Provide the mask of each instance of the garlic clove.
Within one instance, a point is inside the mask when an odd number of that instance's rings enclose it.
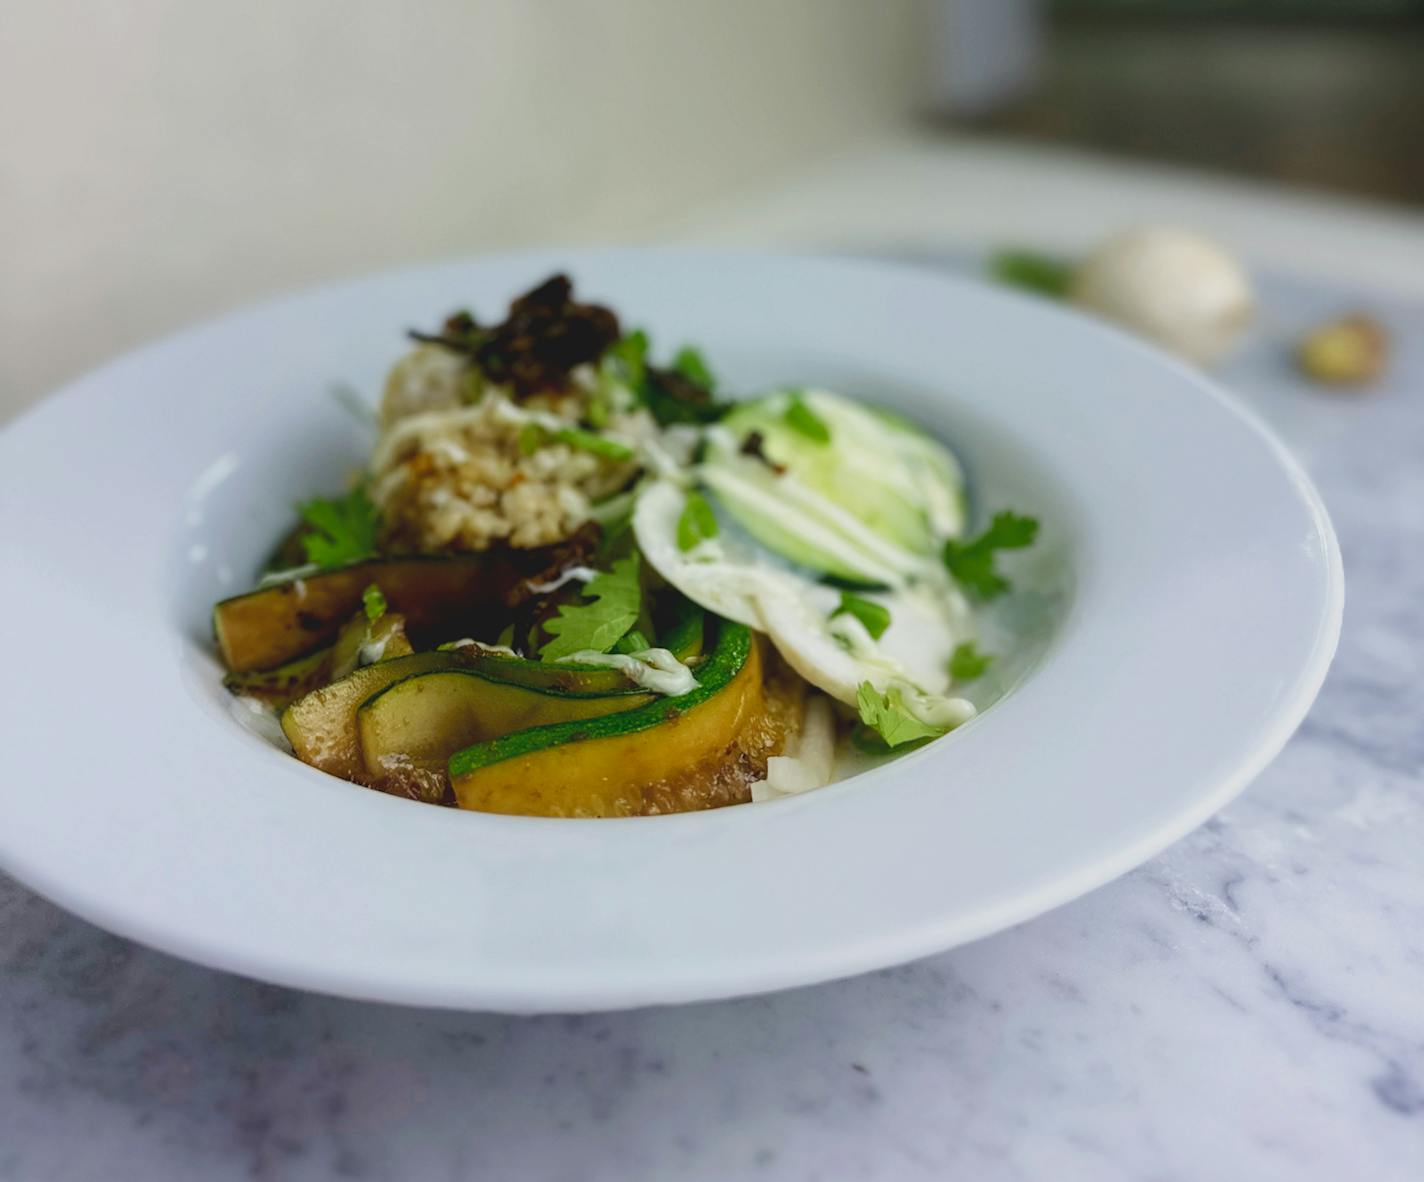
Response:
[[[1232,350],[1254,317],[1255,301],[1249,277],[1237,260],[1219,245],[1194,232],[1168,227],[1138,229],[1116,236],[1092,252],[1077,269],[1068,296],[1075,303],[1155,341],[1191,361],[1204,366],[1218,362]]]

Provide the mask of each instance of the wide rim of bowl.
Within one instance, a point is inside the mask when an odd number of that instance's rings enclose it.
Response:
[[[131,698],[73,687],[43,659],[57,644],[41,627],[17,644],[40,669],[33,692],[10,710],[0,868],[71,911],[138,941],[217,968],[334,994],[415,1004],[522,1011],[608,1008],[724,997],[819,981],[913,959],[1016,924],[1112,880],[1189,832],[1239,793],[1281,749],[1316,696],[1338,639],[1344,600],[1340,551],[1322,502],[1299,464],[1257,418],[1204,376],[1109,327],[1037,300],[901,264],[759,253],[665,250],[529,252],[408,269],[288,295],[175,334],[83,377],[0,431],[0,492],[22,509],[0,571],[18,602],[68,622],[65,657],[106,650],[135,667]],[[353,790],[248,739],[197,708],[170,660],[186,643],[173,629],[164,577],[173,531],[162,500],[193,469],[160,456],[143,476],[81,435],[86,424],[121,439],[134,415],[163,422],[176,440],[222,428],[209,419],[237,401],[190,409],[171,393],[198,365],[241,358],[256,345],[284,346],[306,366],[329,355],[300,343],[302,325],[461,286],[512,294],[518,279],[562,265],[614,291],[665,292],[689,323],[716,313],[712,291],[757,292],[764,310],[781,308],[790,292],[841,315],[864,314],[882,336],[924,355],[909,367],[923,383],[959,381],[955,361],[901,328],[906,318],[923,329],[935,307],[980,322],[979,333],[1026,332],[1105,375],[1085,413],[1110,434],[1115,413],[1154,440],[1150,457],[1088,441],[1085,460],[1144,482],[1134,511],[1182,530],[1178,554],[1165,538],[1138,538],[1105,476],[1072,471],[1082,584],[1059,641],[1024,686],[969,727],[906,758],[802,798],[685,817],[561,823],[443,812]],[[132,581],[105,598],[83,584],[83,565],[46,538],[46,514],[68,512],[106,492],[91,524],[98,559],[136,566]],[[996,412],[1049,454],[1072,421],[1052,398],[1029,393]],[[52,761],[68,732],[50,704],[72,695],[107,795]],[[1039,373],[1033,358],[1005,359],[975,345],[966,366],[1011,402],[1004,371]],[[1187,460],[1209,454],[1223,464],[1193,515],[1171,503],[1192,473]],[[1102,814],[1078,819],[1052,791],[1053,765],[1016,743],[1017,734],[1056,751],[1061,784]],[[472,900],[468,915],[427,917],[417,907],[434,883]],[[143,721],[159,705],[187,728],[156,757]],[[1150,773],[1154,742],[1162,755],[1163,801],[1144,807],[1126,781]],[[362,886],[341,877],[343,858],[378,864],[396,880]],[[991,778],[997,790],[953,797],[933,785],[958,774]],[[1096,786],[1088,732],[1124,782]],[[62,440],[76,455],[65,486],[44,463]],[[1231,641],[1243,658],[1224,686],[1208,675]],[[1176,663],[1185,687],[1146,677],[1148,659]],[[1114,711],[1144,732],[1111,750]],[[1173,728],[1183,715],[1207,729],[1194,751]],[[210,778],[220,808],[211,812],[184,787]],[[1260,521],[1232,522],[1232,498],[1250,496]],[[1134,579],[1167,596],[1169,604],[1133,600]],[[670,883],[669,898],[641,915],[634,903]],[[1004,843],[994,866],[973,851],[975,840]],[[422,853],[429,865],[391,864],[393,850]],[[1103,655],[1126,633],[1147,650]],[[1014,846],[1028,834],[1047,851],[1039,860]],[[320,851],[300,840],[303,824],[324,832]],[[815,321],[801,314],[794,332],[814,341]],[[1198,585],[1170,584],[1174,559]],[[724,307],[725,334],[748,322]],[[1150,388],[1154,402],[1120,388],[1131,381]],[[134,844],[128,859],[113,845],[119,833]],[[1214,587],[1214,563],[1232,576]],[[698,895],[727,890],[717,906]]]

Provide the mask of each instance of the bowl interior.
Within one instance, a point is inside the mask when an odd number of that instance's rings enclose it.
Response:
[[[184,332],[94,372],[0,434],[0,502],[8,512],[0,584],[22,607],[6,644],[26,686],[6,702],[7,777],[0,778],[0,867],[92,921],[182,956],[287,984],[391,1001],[518,1010],[587,1009],[714,998],[825,979],[921,956],[1026,919],[1137,865],[1229,801],[1283,744],[1316,694],[1337,640],[1343,592],[1336,540],[1310,483],[1274,439],[1198,374],[1108,329],[1044,302],[900,267],[841,260],[670,250],[511,256],[418,269],[302,293]],[[1042,543],[1019,557],[1020,610],[995,622],[1024,655],[1002,700],[945,739],[803,797],[695,815],[568,824],[440,810],[353,788],[273,750],[233,725],[208,645],[211,603],[244,587],[304,496],[338,488],[369,442],[329,392],[339,382],[373,399],[407,326],[429,325],[463,304],[488,317],[533,280],[566,266],[587,293],[649,328],[661,353],[697,342],[733,391],[809,382],[880,401],[923,423],[963,454],[981,514],[1006,505],[1042,518]]]
[[[217,600],[251,589],[268,555],[293,523],[298,502],[341,491],[368,460],[375,433],[372,419],[388,366],[405,346],[395,326],[386,334],[387,356],[359,368],[348,360],[325,380],[294,390],[268,414],[232,424],[220,451],[194,459],[196,474],[174,514],[170,597],[184,683],[204,706],[240,726],[251,721],[224,690],[212,646],[211,611]],[[715,365],[724,389],[746,397],[788,385],[818,386],[889,407],[916,419],[957,453],[967,473],[976,529],[997,509],[1012,508],[1041,518],[1041,542],[1029,551],[1004,560],[1014,577],[1015,591],[982,609],[983,648],[997,656],[988,673],[964,691],[982,711],[1029,675],[1048,650],[1071,598],[1073,538],[1078,527],[1067,486],[1049,464],[951,390],[844,359],[831,347],[748,349],[736,341],[699,338],[697,342]],[[842,753],[838,779],[882,762],[848,749]],[[270,728],[242,726],[253,742],[270,742]],[[628,308],[625,313],[639,323],[638,309]]]

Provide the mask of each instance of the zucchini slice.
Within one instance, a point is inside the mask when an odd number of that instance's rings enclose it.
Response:
[[[224,686],[235,695],[254,698],[278,709],[282,708],[328,681],[332,662],[332,648],[328,647],[268,670],[255,670],[228,674],[224,679]]]
[[[359,665],[364,649],[374,645],[381,654],[380,659],[393,659],[411,654],[412,648],[404,633],[404,618],[397,614],[388,613],[375,623],[368,621],[363,613],[357,613],[341,629],[334,644],[270,670],[249,671],[227,674],[223,685],[236,695],[256,698],[279,710],[306,694],[347,675]]]
[[[404,677],[459,665],[462,661],[457,652],[433,651],[414,654],[365,666],[341,679],[307,694],[289,705],[280,716],[281,727],[299,759],[325,772],[361,784],[372,783],[362,760],[356,724],[356,709],[369,697]]]
[[[543,688],[497,680],[471,667],[414,673],[372,694],[356,711],[356,724],[363,764],[369,776],[379,780],[400,780],[408,769],[442,772],[452,753],[470,745],[534,727],[598,717],[639,708],[653,700],[654,694],[624,689],[609,693]]]
[[[518,576],[508,564],[482,555],[460,555],[441,558],[412,557],[370,560],[259,589],[217,603],[212,622],[220,654],[230,673],[276,668],[334,642],[343,624],[362,607],[362,591],[373,583],[379,586],[392,610],[405,616],[408,630],[417,641],[445,639],[461,633],[462,625],[485,618]]]
[[[468,669],[492,679],[541,690],[585,695],[614,694],[638,690],[636,684],[616,669],[585,665],[573,662],[545,662],[470,648],[460,649]],[[659,646],[668,649],[681,662],[693,665],[702,654],[704,633],[704,613],[702,608],[679,595],[673,614],[659,638]]]
[[[745,626],[724,620],[718,624],[713,650],[697,671],[699,687],[677,698],[660,698],[641,708],[585,721],[555,723],[478,743],[457,752],[449,761],[449,776],[461,808],[509,814],[591,817],[638,815],[649,810],[661,787],[687,770],[736,753],[741,734],[765,711],[760,644]],[[729,802],[707,796],[693,808]]]

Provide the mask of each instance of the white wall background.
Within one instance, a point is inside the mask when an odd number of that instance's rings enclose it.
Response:
[[[420,0],[0,0],[0,418],[123,347],[243,301],[294,285],[423,258],[542,241],[559,243],[636,237],[658,220],[778,174],[902,119],[920,101],[925,17],[917,0]]]

